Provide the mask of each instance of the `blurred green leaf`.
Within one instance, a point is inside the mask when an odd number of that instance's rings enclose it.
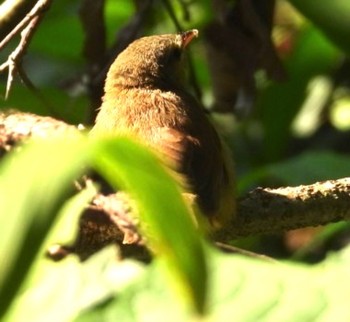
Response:
[[[241,193],[246,191],[253,186],[257,186],[260,182],[269,181],[277,181],[279,185],[297,186],[303,184],[311,184],[317,181],[321,181],[341,178],[350,176],[349,166],[350,162],[350,156],[336,153],[331,151],[308,151],[310,152],[305,152],[300,155],[287,160],[261,167],[240,178],[239,185],[239,190]]]
[[[107,41],[111,46],[116,40],[116,36],[117,32],[116,31],[121,29],[125,25],[135,12],[135,7],[134,3],[130,1],[118,0],[107,0],[105,8],[105,16],[107,36]]]
[[[142,275],[145,268],[139,263],[127,260],[122,262],[118,261],[116,254],[116,248],[113,246],[107,248],[96,254],[83,263],[79,262],[77,257],[70,256],[60,262],[54,262],[44,258],[38,258],[32,271],[29,279],[26,284],[25,290],[17,297],[6,317],[3,321],[26,321],[45,322],[50,316],[50,321],[55,322],[71,321],[83,310],[103,301],[111,296],[115,296],[121,292],[128,286],[131,281],[138,280]]]
[[[144,227],[152,248],[158,253],[164,266],[162,270],[169,279],[171,288],[179,289],[186,302],[203,313],[207,291],[207,275],[204,249],[188,209],[183,200],[177,185],[155,157],[142,146],[126,138],[108,139],[96,141],[81,139],[74,140],[70,137],[63,140],[53,140],[25,145],[19,153],[12,153],[2,163],[0,170],[2,177],[0,184],[1,199],[0,208],[1,214],[10,214],[0,216],[0,242],[4,250],[0,254],[1,270],[0,279],[1,309],[3,314],[13,301],[19,290],[29,292],[34,288],[44,289],[52,295],[46,300],[53,301],[56,286],[59,299],[54,307],[51,302],[47,304],[50,310],[58,309],[67,304],[64,298],[59,298],[65,290],[53,281],[51,291],[46,290],[47,278],[52,279],[53,270],[46,264],[47,274],[39,274],[39,281],[24,284],[29,268],[37,270],[33,264],[36,258],[41,259],[44,240],[63,201],[62,197],[67,194],[67,187],[90,160],[114,184],[123,186],[134,197],[142,218],[145,222]],[[71,225],[76,225],[78,215],[87,196],[83,195],[70,201],[61,212],[60,220],[55,227],[55,231],[60,230],[60,221],[64,219],[65,225],[71,219]],[[72,269],[73,276],[77,276],[81,268],[71,269],[72,261],[63,271]],[[64,232],[65,239],[75,231],[71,228]],[[67,292],[80,290],[81,286],[73,284],[72,289]],[[72,303],[67,312],[77,310],[76,306]],[[34,300],[30,297],[23,300],[25,304]],[[19,313],[15,309],[10,316],[15,316]],[[34,293],[33,298],[43,293]],[[18,310],[24,311],[19,305]],[[175,298],[181,299],[178,294]]]
[[[290,264],[275,264],[245,257],[221,254],[216,251],[208,252],[210,279],[209,309],[207,319],[211,321],[243,321],[266,321],[270,322],[291,321],[333,321],[337,320],[346,321],[350,318],[347,296],[350,283],[348,277],[348,267],[350,263],[350,247],[340,253],[329,257],[326,261],[312,267],[304,265]],[[126,322],[139,321],[193,321],[193,317],[183,308],[174,304],[172,296],[156,267],[152,267],[139,281],[131,286],[118,296],[87,312],[80,316],[76,321],[114,321],[118,319]]]
[[[62,119],[71,124],[75,124],[84,123],[87,117],[88,101],[85,96],[71,97],[65,92],[52,87],[40,88],[41,93],[49,103],[48,105],[40,100],[27,88],[22,84],[15,84],[12,88],[8,100],[5,101],[0,99],[0,109],[13,109],[19,111],[28,112],[40,115],[48,115]],[[5,93],[5,89],[0,83],[0,95]]]
[[[78,11],[78,2],[76,1],[64,2],[66,3],[53,1],[51,8],[46,13],[39,27],[36,31],[30,46],[31,51],[53,58],[64,61],[78,62],[82,62],[82,55],[81,55],[83,39],[83,31],[79,20]]]
[[[172,179],[169,173],[160,167],[157,159],[137,144],[128,140],[118,139],[120,140],[98,145],[103,153],[97,155],[96,164],[99,171],[115,186],[122,185],[134,197],[140,216],[147,225],[144,229],[149,239],[151,248],[165,259],[165,263],[172,275],[178,277],[173,280],[182,293],[186,300],[190,300],[200,313],[204,310],[207,288],[206,262],[202,242],[195,227],[188,208],[181,197],[179,189]]]
[[[222,255],[204,248],[177,187],[159,165],[157,159],[128,139],[72,142],[69,138],[66,142],[51,142],[45,145],[23,148],[23,152],[6,159],[0,167],[0,241],[2,249],[0,253],[0,307],[9,321],[70,321],[83,310],[82,321],[119,320],[181,321],[198,319],[180,299],[190,299],[200,313],[205,307],[211,321],[308,321],[313,320],[336,321],[349,319],[347,268],[349,264],[349,249],[312,268],[299,265],[273,265],[236,256]],[[261,167],[261,162],[281,160],[290,136],[290,126],[305,99],[308,83],[315,75],[331,73],[342,55],[314,26],[302,25],[293,54],[286,60],[290,79],[284,84],[273,84],[260,96],[261,119],[257,119],[257,143],[261,140],[260,126],[262,121],[264,140],[263,158],[259,158],[258,170],[241,179],[241,190],[260,181],[270,179],[292,185],[311,183],[315,181],[348,176],[349,157],[328,152],[304,154],[290,160]],[[52,241],[70,241],[76,229],[76,221],[85,202],[92,196],[86,190],[63,205],[71,181],[91,161],[109,181],[130,191],[140,211],[144,230],[153,249],[159,256],[148,269],[133,262],[117,263],[114,248],[106,249],[81,265],[73,256],[60,263],[52,263],[43,258],[44,248]],[[66,77],[83,63],[81,49],[84,36],[78,17],[79,0],[56,0],[45,16],[28,50],[34,54],[27,59],[29,75],[39,82],[40,89],[66,119],[75,123],[83,121],[86,108],[84,99],[73,100],[61,91],[46,86]],[[325,2],[290,0],[294,5],[340,48],[349,53],[349,0]],[[108,0],[106,8],[106,24],[109,44],[114,43],[116,31],[133,17],[135,10],[132,2]],[[191,21],[185,21],[180,2],[174,3],[175,12],[184,28],[204,25],[215,17],[211,1],[207,1],[188,4]],[[43,114],[50,113],[23,87],[15,86],[14,95],[1,105]],[[163,6],[152,8],[153,21],[142,31],[146,34],[175,31],[174,25]],[[197,59],[195,65],[199,71],[199,84],[209,83],[208,75],[203,72],[204,62]],[[51,61],[46,65],[41,63],[41,56]],[[49,66],[53,62],[56,68],[53,72]],[[173,292],[173,288],[179,288],[181,293]],[[254,152],[261,147],[253,145]],[[132,281],[133,285],[124,289]]]
[[[308,18],[323,31],[325,35],[349,55],[350,55],[350,39],[349,35],[350,25],[350,2],[346,0],[320,1],[314,0],[303,1],[305,0],[290,0],[291,3],[303,14]]]
[[[330,151],[311,151],[303,153],[299,156],[290,159],[286,161],[270,165],[267,168],[267,175],[273,178],[279,179],[283,184],[290,185],[310,184],[314,182],[342,178],[350,175],[349,165],[350,163],[350,155],[343,155]]]
[[[82,170],[82,162],[89,152],[83,141],[78,143],[71,138],[65,142],[55,140],[28,145],[23,147],[20,155],[13,153],[2,162],[0,170],[1,177],[0,186],[0,225],[1,229],[0,244],[3,249],[0,253],[0,295],[1,299],[0,308],[0,314],[5,311],[21,285],[56,215],[62,201],[62,197],[67,194],[67,187]]]
[[[54,223],[52,228],[49,232],[47,237],[44,242],[39,257],[43,253],[45,253],[50,245],[59,243],[66,245],[70,245],[74,242],[73,237],[76,237],[78,232],[79,224],[80,217],[83,211],[90,202],[96,195],[98,191],[96,187],[91,184],[87,184],[89,185],[67,200],[62,206],[57,215],[57,218]]]
[[[105,321],[114,321],[117,319],[124,322],[139,321],[158,321],[177,322],[189,320],[193,313],[185,309],[170,290],[168,280],[162,272],[162,265],[158,261],[152,263],[148,269],[136,283],[131,283],[119,296],[111,297],[104,302],[83,312],[76,320],[80,322]]]
[[[293,120],[300,109],[307,93],[307,86],[311,78],[318,74],[328,73],[335,67],[339,60],[340,56],[340,52],[312,26],[307,26],[301,30],[293,52],[286,62],[286,66],[288,73],[288,80],[282,83],[273,84],[260,94],[258,109],[261,113],[261,117],[264,133],[264,143],[263,150],[264,159],[268,161],[276,161],[282,156],[287,146],[290,135],[290,127]]]

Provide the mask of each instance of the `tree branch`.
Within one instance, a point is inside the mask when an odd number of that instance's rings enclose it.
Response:
[[[0,43],[0,50],[5,46],[7,45],[9,41],[25,27],[31,20],[37,16],[41,15],[44,11],[48,9],[51,3],[51,0],[38,0],[38,1],[35,5],[30,11],[16,26]]]
[[[242,198],[238,200],[237,214],[230,224],[212,236],[215,241],[223,242],[240,237],[265,233],[277,232],[310,226],[315,226],[350,219],[350,177],[336,180],[332,180],[294,187],[282,187],[277,189],[263,188],[256,188]],[[79,232],[75,244],[65,248],[77,253],[81,259],[85,259],[108,243],[116,243],[122,246],[122,250],[132,246],[139,252],[144,243],[143,237],[138,234],[138,223],[133,209],[126,193],[120,192],[106,196],[98,194],[82,216]],[[0,155],[12,149],[16,144],[30,137],[51,137],[77,131],[79,130],[75,127],[49,117],[43,117],[25,113],[0,114]]]
[[[282,187],[277,189],[263,188],[256,188],[238,201],[238,213],[236,219],[232,221],[231,225],[220,232],[216,238],[223,240],[236,239],[234,238],[265,233],[278,232],[311,226],[316,226],[338,221],[350,219],[350,178],[344,178],[336,180],[329,180],[308,185],[302,185],[295,187]]]
[[[3,70],[8,69],[8,76],[6,88],[5,99],[7,99],[13,82],[16,71],[20,71],[19,75],[22,79],[26,85],[28,85],[29,89],[33,91],[35,95],[42,100],[42,95],[38,95],[39,91],[38,91],[25,73],[21,66],[22,66],[22,59],[24,55],[32,37],[37,27],[40,22],[42,17],[42,13],[48,8],[50,4],[50,0],[39,0],[36,4],[32,9],[10,33],[1,41],[0,46],[0,50],[7,45],[10,40],[19,32],[21,31],[21,39],[18,45],[15,49],[9,56],[5,63],[1,64],[0,68],[0,72],[5,71]],[[45,104],[46,107],[50,107],[49,106]]]
[[[50,117],[44,117],[29,113],[24,113],[11,110],[6,112],[0,112],[0,156],[2,156],[13,149],[18,144],[33,137],[42,138],[47,138],[61,136],[65,134],[75,135],[83,126],[74,126]]]
[[[23,76],[24,72],[21,67],[21,62],[24,55],[31,39],[34,31],[39,21],[39,17],[34,17],[23,30],[21,33],[21,39],[18,45],[14,51],[10,54],[6,62],[0,66],[0,72],[5,71],[3,70],[8,69],[8,76],[6,88],[5,99],[7,99],[13,82],[16,71],[20,69]],[[29,79],[25,74],[25,79]]]

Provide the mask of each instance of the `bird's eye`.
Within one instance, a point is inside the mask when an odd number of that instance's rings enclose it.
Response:
[[[182,50],[180,47],[174,46],[170,48],[159,57],[159,65],[166,68],[173,68],[182,62],[182,56],[183,55]]]
[[[172,52],[172,56],[174,60],[180,60],[182,55],[182,49],[178,47],[177,47],[175,48],[174,48]]]

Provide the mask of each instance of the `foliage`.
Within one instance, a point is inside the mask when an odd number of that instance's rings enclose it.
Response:
[[[347,304],[342,302],[349,287],[346,273],[349,262],[349,248],[312,268],[303,265],[273,263],[231,255],[222,255],[204,243],[199,236],[193,233],[194,227],[182,202],[175,184],[153,156],[138,144],[124,138],[92,142],[82,138],[75,141],[65,140],[33,143],[23,147],[23,151],[7,157],[3,162],[1,170],[5,174],[0,186],[2,196],[1,213],[11,213],[11,216],[1,216],[1,227],[6,227],[1,236],[2,245],[6,246],[1,253],[1,306],[4,321],[23,320],[44,321],[49,315],[53,321],[72,320],[75,316],[78,321],[113,320],[117,317],[124,321],[161,320],[165,316],[171,321],[179,321],[193,318],[197,312],[207,314],[213,322],[229,318],[240,322],[258,318],[262,321],[280,321],[286,314],[293,320],[308,321],[317,317],[348,316]],[[62,195],[69,183],[82,169],[82,165],[91,164],[100,167],[109,162],[115,166],[106,170],[106,177],[113,182],[115,178],[135,196],[141,208],[146,210],[146,221],[153,224],[152,231],[146,234],[156,242],[157,259],[147,267],[131,261],[117,262],[115,248],[108,248],[82,264],[72,257],[57,264],[42,257],[46,247],[57,240],[71,240],[74,234],[72,218],[77,222],[79,212],[95,191],[86,190],[70,200],[59,213],[48,205],[59,205]],[[143,191],[143,198],[138,197],[139,186],[129,184],[135,180],[135,176],[151,188]],[[21,193],[18,192],[19,175],[31,168],[31,176],[21,183]],[[187,244],[181,250],[183,256],[175,255],[181,244],[178,231]],[[300,294],[300,287],[306,283],[309,287]],[[51,164],[50,170],[43,171],[43,164]],[[163,192],[162,198],[154,194],[154,190]],[[146,170],[151,168],[155,176],[149,176]],[[169,209],[168,197],[174,206]],[[166,222],[161,214],[167,211]],[[66,157],[63,161],[60,156],[64,151]],[[115,159],[115,155],[123,155],[127,151],[126,155]],[[204,251],[207,258],[203,262]],[[254,298],[254,306],[250,305]]]
[[[182,200],[177,186],[153,156],[134,142],[124,139],[89,142],[85,139],[69,140],[63,140],[37,143],[25,146],[20,156],[14,154],[4,160],[2,170],[4,174],[0,189],[2,193],[1,213],[8,213],[12,216],[1,216],[1,227],[6,227],[1,238],[6,251],[1,253],[1,298],[4,299],[0,305],[3,313],[19,291],[36,255],[40,249],[38,263],[42,262],[42,250],[50,244],[44,242],[45,237],[53,223],[57,212],[56,206],[62,201],[61,196],[68,184],[83,169],[83,165],[93,165],[104,172],[106,177],[113,183],[117,181],[119,185],[124,186],[136,200],[141,215],[148,224],[147,232],[151,246],[160,256],[171,277],[170,282],[177,286],[182,296],[194,306],[198,312],[203,312],[207,287],[206,264],[202,242],[197,234],[189,213]],[[67,223],[62,228],[64,232],[67,224],[72,225],[71,206],[61,212],[62,219]],[[18,176],[22,172],[27,173],[30,168],[30,173],[26,181],[20,184],[22,190],[18,190]],[[74,213],[78,213],[85,205],[75,196],[74,205],[79,204]],[[178,239],[178,230],[183,232],[182,240]],[[52,269],[52,264],[45,267],[40,271]],[[54,238],[61,239],[60,230]],[[134,181],[141,181],[141,185],[133,185]],[[50,164],[44,171],[43,164]],[[59,157],[64,153],[64,161]],[[68,260],[67,265],[72,265]],[[52,244],[53,239],[49,238]]]
[[[91,141],[82,139],[31,143],[1,160],[0,201],[0,309],[4,321],[66,321],[120,320],[125,321],[176,321],[197,319],[246,321],[250,320],[273,321],[347,320],[349,315],[346,293],[349,287],[346,270],[349,265],[349,249],[330,255],[322,262],[313,266],[286,261],[282,264],[264,262],[260,260],[221,254],[211,248],[195,231],[186,207],[181,201],[178,188],[153,156],[141,146],[127,139]],[[270,81],[262,71],[256,71],[257,96],[253,114],[240,122],[231,122],[226,115],[222,126],[229,144],[234,149],[240,194],[258,185],[294,185],[347,176],[349,147],[349,76],[348,69],[350,8],[347,0],[322,2],[291,0],[302,16],[284,1],[279,0],[273,35],[288,75],[284,82]],[[88,123],[91,112],[87,86],[83,83],[90,67],[81,53],[85,36],[78,17],[79,1],[54,1],[35,34],[26,55],[24,67],[32,81],[50,104],[45,104],[17,79],[7,101],[0,100],[0,109],[14,108],[39,114],[57,116],[71,123]],[[148,227],[145,231],[157,256],[148,266],[129,260],[118,263],[114,248],[107,248],[84,263],[72,256],[57,264],[45,259],[44,253],[48,245],[59,241],[68,242],[74,237],[80,212],[95,192],[92,187],[71,198],[72,182],[87,165],[94,167],[114,185],[123,186],[133,194]],[[143,34],[173,32],[177,29],[164,3],[171,3],[178,22],[184,29],[197,27],[201,31],[216,15],[211,1],[192,1],[188,8],[190,16],[186,18],[185,1],[157,1],[142,30]],[[135,7],[125,0],[108,0],[105,9],[108,47],[115,44],[115,35],[134,15]],[[204,102],[208,107],[213,100],[212,85],[201,39],[192,47],[193,63]],[[340,222],[336,227],[330,226],[311,243],[314,249],[341,234],[348,236],[349,226]],[[311,249],[307,246],[298,250],[294,258],[302,258]],[[0,81],[0,94],[5,94],[6,74]],[[259,243],[260,237],[241,243],[245,245]],[[0,52],[1,62],[9,52]],[[18,39],[10,44],[14,49]]]

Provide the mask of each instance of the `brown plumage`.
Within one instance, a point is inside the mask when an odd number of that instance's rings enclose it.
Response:
[[[166,165],[171,165],[187,182],[191,192],[198,196],[197,201],[199,207],[214,227],[220,226],[233,216],[235,207],[234,192],[233,166],[217,133],[208,119],[202,106],[185,89],[183,78],[183,63],[184,49],[198,33],[196,29],[179,34],[168,34],[140,38],[132,43],[121,53],[110,67],[105,84],[105,92],[102,105],[96,119],[96,123],[92,131],[93,135],[109,134],[116,135],[132,135],[153,149],[164,158]]]

